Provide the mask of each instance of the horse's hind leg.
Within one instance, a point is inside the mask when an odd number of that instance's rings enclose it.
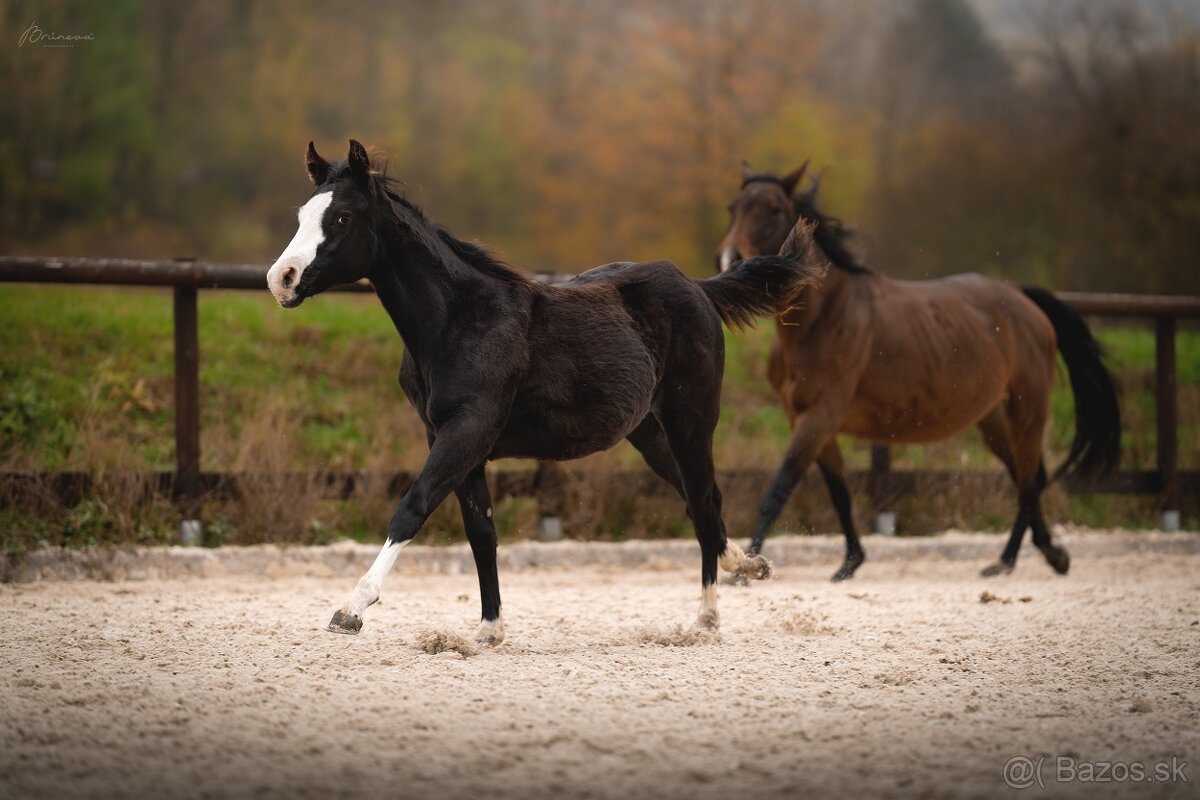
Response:
[[[626,438],[639,452],[655,474],[670,483],[680,497],[686,499],[686,495],[679,472],[674,460],[663,428],[653,414],[648,414],[642,421]]]
[[[654,415],[650,413],[627,438],[639,452],[654,472],[673,486],[680,497],[687,501],[687,494],[663,427]],[[746,557],[735,543],[728,542],[726,537],[726,557],[719,559],[720,566],[727,571],[733,572],[735,581],[743,583],[749,578],[764,579],[771,575],[771,564],[762,556]],[[714,482],[714,499],[716,503],[718,519],[721,514],[721,495]],[[691,518],[690,505],[687,512]],[[724,536],[723,520],[721,530]]]
[[[716,484],[711,445],[717,418],[717,398],[713,399],[711,409],[696,409],[696,399],[676,397],[664,399],[660,423],[663,427],[671,454],[679,473],[689,514],[701,549],[701,576],[702,592],[701,607],[696,623],[697,627],[715,629],[719,627],[716,584],[718,563],[729,572],[743,569],[748,559],[736,544],[728,542],[721,516],[721,496]]]
[[[1030,520],[1033,542],[1043,554],[1046,560],[1057,573],[1064,575],[1068,573],[1070,564],[1070,558],[1068,552],[1064,548],[1053,543],[1050,532],[1042,514],[1039,497],[1035,499]],[[1039,467],[1039,483],[1043,488],[1047,481],[1044,464]]]
[[[458,499],[467,536],[474,557],[480,586],[481,602],[481,622],[475,637],[480,644],[491,646],[500,644],[504,638],[504,628],[502,619],[497,564],[497,538],[493,515],[492,502],[483,467],[481,463],[477,468],[473,470],[455,492]]]
[[[835,582],[840,582],[853,576],[856,570],[865,560],[865,555],[855,528],[849,491],[844,478],[844,463],[836,438],[830,438],[819,454],[817,462],[828,489],[830,497],[840,521],[845,538],[846,552],[844,562],[831,579]]]
[[[1063,572],[1069,562],[1066,552],[1050,543],[1049,534],[1041,517],[1040,496],[1046,485],[1046,475],[1040,454],[1042,425],[1028,425],[1014,434],[1014,427],[1004,408],[998,406],[978,424],[985,443],[1006,466],[1018,489],[1018,510],[1006,545],[998,561],[984,569],[981,574],[987,578],[1013,571],[1026,530],[1033,526],[1035,543],[1057,570],[1056,562],[1064,565]]]

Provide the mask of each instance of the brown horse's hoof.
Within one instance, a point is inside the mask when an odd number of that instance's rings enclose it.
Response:
[[[1015,563],[1011,563],[1001,560],[983,569],[980,573],[982,577],[992,577],[1009,574],[1014,570]]]
[[[337,610],[325,630],[336,633],[353,635],[358,634],[362,627],[362,621],[361,617]]]
[[[773,573],[773,565],[766,557],[758,554],[747,557],[739,568],[738,573],[746,578],[754,580],[765,580],[770,578]]]
[[[853,555],[847,556],[842,565],[832,578],[832,582],[841,582],[853,577],[857,569],[865,560],[865,553],[858,553]]]
[[[1068,573],[1070,565],[1070,559],[1069,555],[1065,549],[1054,545],[1050,545],[1043,550],[1043,555],[1057,574],[1064,575]]]

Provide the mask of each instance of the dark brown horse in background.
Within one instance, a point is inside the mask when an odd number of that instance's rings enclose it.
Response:
[[[1012,571],[1026,529],[1032,527],[1033,541],[1058,574],[1069,569],[1068,552],[1053,543],[1040,508],[1040,495],[1049,482],[1042,452],[1058,351],[1064,356],[1075,398],[1076,433],[1069,455],[1054,477],[1069,471],[1085,475],[1112,469],[1119,457],[1120,417],[1114,384],[1101,359],[1101,348],[1080,316],[1043,288],[1015,286],[972,273],[918,282],[893,280],[862,265],[849,251],[842,222],[816,209],[817,179],[803,194],[795,191],[804,174],[804,166],[783,177],[757,172],[744,165],[743,182],[729,209],[732,221],[717,254],[721,272],[742,258],[775,253],[799,218],[814,226],[814,239],[832,266],[822,285],[805,293],[802,304],[779,316],[769,358],[769,377],[791,420],[792,434],[781,470],[763,499],[749,553],[759,553],[768,530],[809,464],[816,459],[846,537],[846,558],[833,580],[849,579],[865,557],[855,529],[837,433],[884,444],[935,442],[977,425],[987,446],[1005,465],[1018,489],[1019,510],[1000,560],[983,571],[988,576]]]

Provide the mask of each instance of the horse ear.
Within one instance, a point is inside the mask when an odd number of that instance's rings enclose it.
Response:
[[[369,157],[363,145],[356,140],[350,138],[349,143],[348,163],[350,168],[351,176],[365,186],[370,173],[370,164]]]
[[[825,169],[823,169],[814,176],[809,177],[810,186],[808,190],[801,195],[797,196],[798,200],[811,205],[815,202],[818,193],[820,189],[822,176],[825,174]]]
[[[744,159],[741,161],[742,171],[742,177],[744,181],[752,177],[755,173],[749,162]]]
[[[311,181],[318,186],[325,182],[330,170],[330,164],[318,154],[312,141],[310,141],[307,146],[305,159],[306,169]]]
[[[789,196],[794,192],[796,186],[801,180],[808,168],[809,160],[806,160],[801,166],[781,178],[781,182],[786,191]]]

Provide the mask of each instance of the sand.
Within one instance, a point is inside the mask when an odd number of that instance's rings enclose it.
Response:
[[[0,797],[21,797],[597,797],[1011,797],[1001,772],[1011,756],[1047,757],[1037,795],[1196,797],[1200,774],[1200,555],[1109,547],[1104,535],[1076,532],[1065,538],[1075,557],[1070,577],[1058,577],[1028,547],[1014,575],[985,581],[976,575],[986,561],[944,558],[926,548],[912,557],[868,561],[854,581],[830,584],[837,557],[781,568],[772,581],[720,589],[721,632],[698,635],[688,629],[698,607],[698,565],[543,567],[501,572],[507,639],[500,647],[466,657],[452,646],[475,628],[479,592],[473,575],[402,570],[391,577],[359,636],[338,636],[322,629],[354,582],[344,577],[258,576],[7,584],[0,586],[3,644],[0,650]],[[1084,761],[1185,762],[1189,784],[1055,783],[1057,756]]]

